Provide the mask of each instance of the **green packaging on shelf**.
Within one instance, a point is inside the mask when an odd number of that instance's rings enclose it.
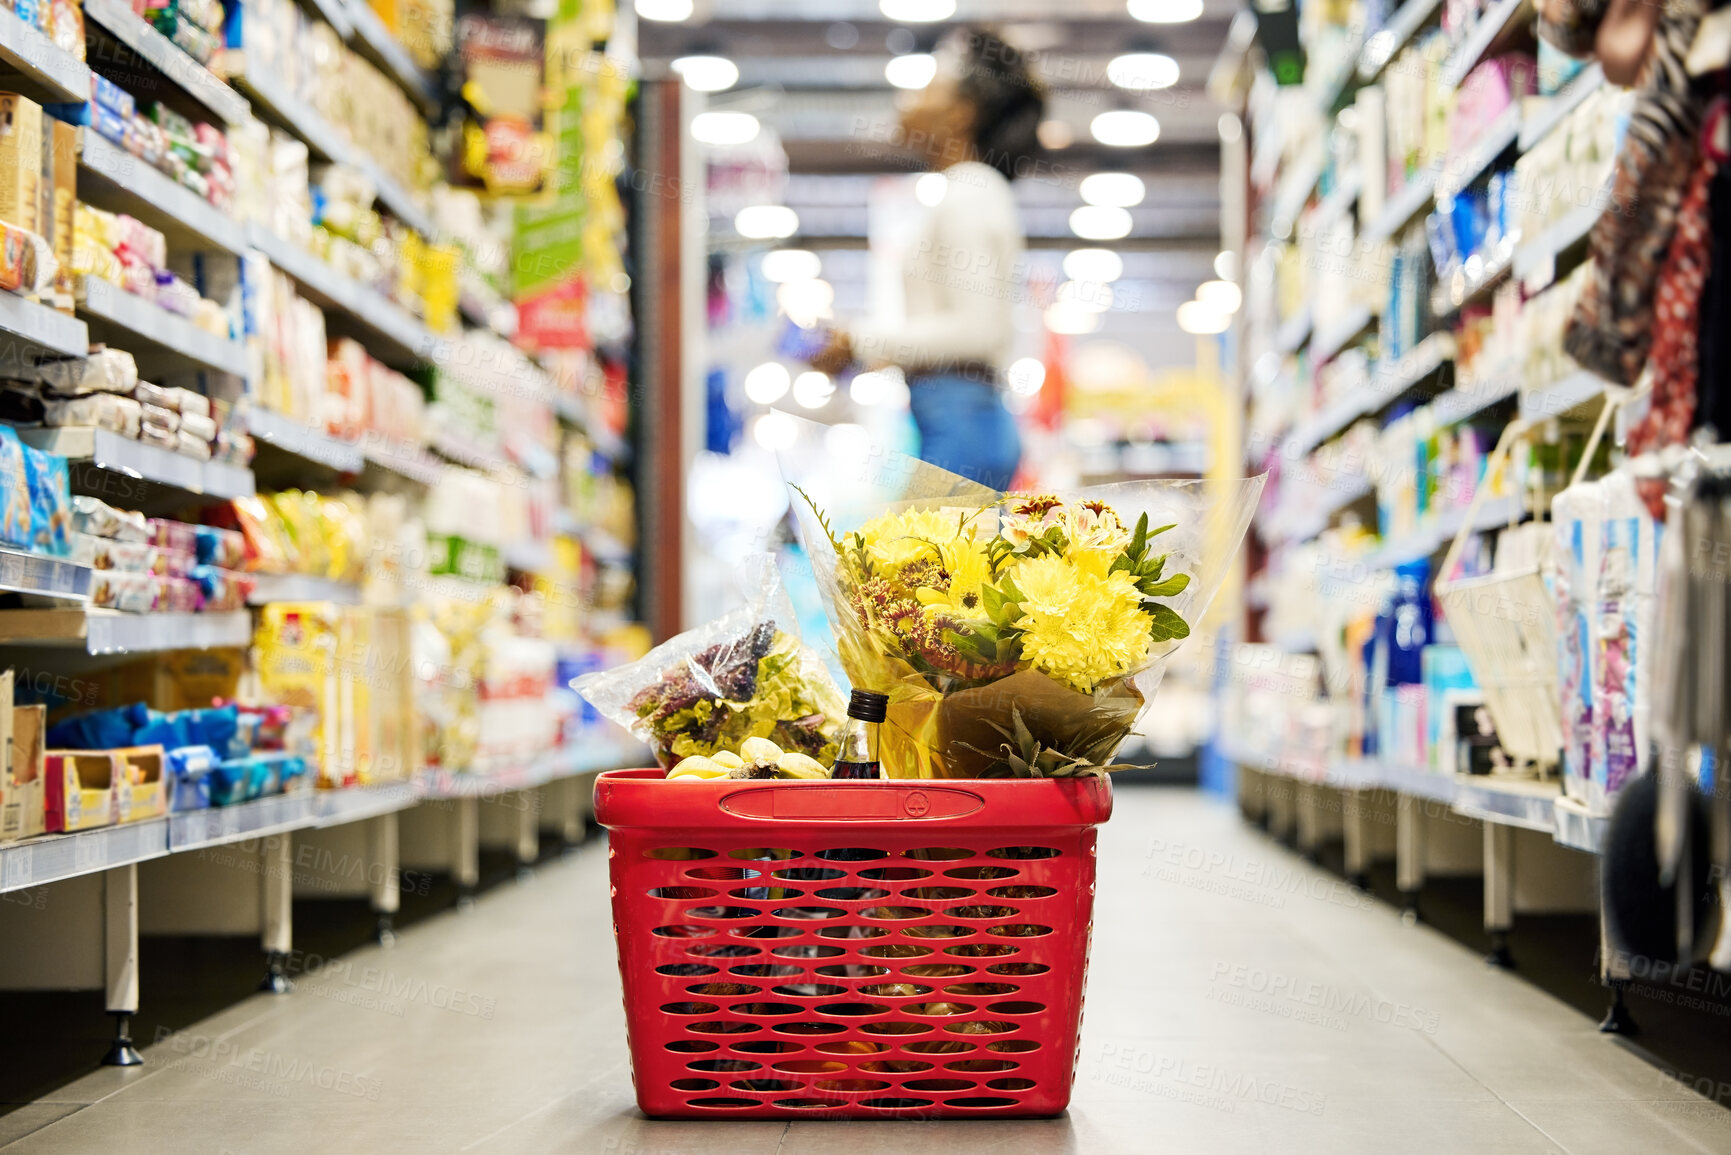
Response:
[[[428,538],[429,560],[429,573],[440,576],[455,576],[471,580],[499,584],[505,580],[506,570],[502,555],[496,547],[470,541],[457,535],[433,535]]]

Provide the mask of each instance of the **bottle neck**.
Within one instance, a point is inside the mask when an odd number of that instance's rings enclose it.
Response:
[[[839,742],[838,759],[853,762],[878,762],[879,723],[849,717],[846,721]]]

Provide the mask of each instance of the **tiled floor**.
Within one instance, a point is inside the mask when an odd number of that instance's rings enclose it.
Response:
[[[393,951],[359,951],[284,998],[256,997],[149,1049],[144,1069],[103,1071],[0,1120],[6,1152],[540,1152],[867,1155],[876,1152],[1531,1152],[1731,1151],[1731,1111],[1699,1096],[1522,979],[1485,968],[1476,955],[1311,869],[1245,828],[1231,809],[1181,790],[1124,789],[1102,839],[1096,934],[1081,1062],[1069,1115],[1051,1120],[944,1123],[742,1122],[707,1124],[646,1121],[634,1109],[607,913],[606,852],[599,844],[404,935]]]

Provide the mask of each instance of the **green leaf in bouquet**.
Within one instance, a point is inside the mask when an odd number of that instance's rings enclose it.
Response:
[[[1157,602],[1148,602],[1143,606],[1152,616],[1151,635],[1155,642],[1187,638],[1190,633],[1190,627],[1183,617],[1169,607]]]
[[[843,543],[837,538],[827,517],[811,496],[799,485],[790,483],[791,487],[807,503],[834,550],[838,556],[844,553]]]
[[[1190,583],[1190,576],[1186,574],[1177,574],[1162,581],[1156,575],[1144,579],[1138,587],[1145,597],[1171,597],[1183,591]]]

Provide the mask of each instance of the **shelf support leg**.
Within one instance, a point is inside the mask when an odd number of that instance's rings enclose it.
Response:
[[[1484,866],[1484,925],[1489,935],[1491,947],[1485,961],[1498,967],[1512,968],[1515,963],[1508,947],[1507,936],[1512,924],[1512,911],[1514,880],[1514,828],[1506,823],[1488,821],[1483,824]]]
[[[566,850],[584,842],[585,833],[583,787],[588,783],[582,779],[574,777],[556,781],[552,784],[551,793],[557,799],[562,841]]]
[[[1639,1028],[1628,1009],[1624,996],[1631,977],[1627,958],[1612,946],[1604,905],[1601,899],[1599,914],[1599,977],[1610,992],[1610,1002],[1605,1017],[1598,1026],[1599,1032],[1632,1036],[1639,1033]]]
[[[452,875],[458,891],[457,909],[466,910],[472,908],[479,877],[479,863],[478,798],[473,794],[465,794],[453,801],[452,814],[453,832],[452,847]]]
[[[1295,785],[1295,840],[1298,851],[1314,863],[1319,857],[1321,838],[1321,788],[1311,782],[1302,782]]]
[[[368,820],[366,833],[367,841],[369,903],[376,917],[375,940],[380,946],[389,947],[395,944],[394,919],[400,908],[399,812],[392,811]]]
[[[525,790],[510,795],[512,805],[516,807],[517,825],[515,851],[518,866],[517,870],[519,881],[532,876],[532,866],[539,856],[539,812],[541,797],[537,790]]]
[[[1371,843],[1372,835],[1370,817],[1371,792],[1366,790],[1352,790],[1343,794],[1343,835],[1345,867],[1349,883],[1362,890],[1369,890],[1368,872],[1371,859]]]
[[[1422,800],[1407,794],[1399,794],[1397,806],[1396,852],[1397,887],[1402,896],[1403,920],[1415,923],[1419,916],[1418,899],[1426,878],[1427,835]]]
[[[287,974],[287,961],[292,948],[292,912],[293,876],[292,834],[284,833],[263,838],[261,848],[261,902],[262,918],[261,945],[266,955],[267,972],[258,989],[266,993],[285,994],[294,988]]]
[[[116,1035],[109,1051],[102,1061],[104,1065],[128,1067],[142,1065],[143,1061],[130,1036],[132,1016],[136,1013],[139,999],[138,908],[136,863],[107,870],[104,875],[104,939],[106,1009],[116,1020]]]

